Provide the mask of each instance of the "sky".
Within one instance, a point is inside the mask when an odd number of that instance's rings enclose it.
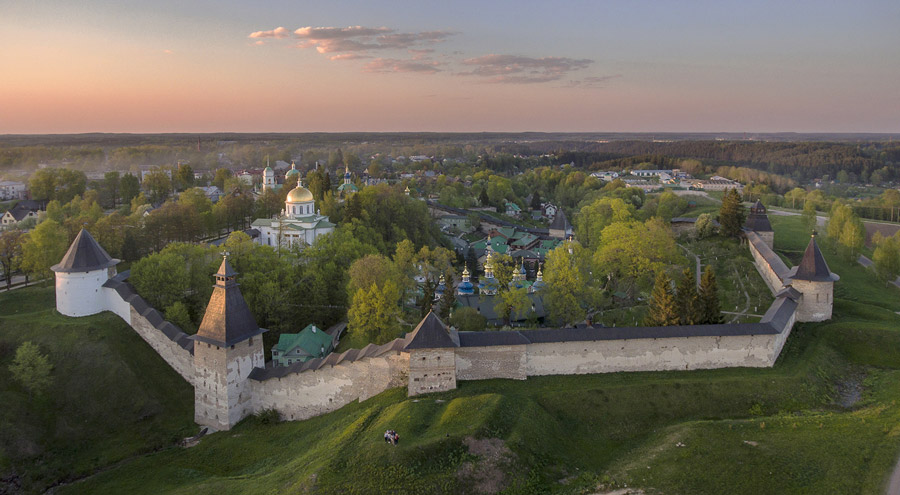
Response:
[[[161,132],[528,131],[575,132],[900,132],[900,1],[884,1],[614,1],[338,1],[0,0],[0,133]]]

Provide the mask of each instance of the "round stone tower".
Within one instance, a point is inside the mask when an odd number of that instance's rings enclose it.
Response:
[[[85,316],[99,313],[107,309],[106,298],[101,289],[104,283],[116,274],[115,266],[120,261],[111,257],[86,230],[82,229],[59,264],[52,266],[51,270],[55,273],[57,311],[68,316]]]
[[[802,294],[797,311],[797,321],[805,322],[829,320],[832,315],[834,282],[839,280],[839,276],[831,272],[816,242],[816,236],[814,232],[799,264],[791,269],[784,282]]]

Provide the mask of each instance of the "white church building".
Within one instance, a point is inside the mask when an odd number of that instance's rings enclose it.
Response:
[[[311,245],[317,237],[334,231],[335,225],[329,221],[328,217],[319,214],[315,209],[315,201],[311,192],[302,185],[302,181],[298,178],[297,186],[286,194],[285,209],[276,218],[256,219],[251,226],[260,232],[255,242],[263,245],[278,246]]]

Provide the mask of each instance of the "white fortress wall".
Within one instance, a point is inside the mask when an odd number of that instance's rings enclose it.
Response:
[[[785,264],[781,259],[765,242],[756,232],[746,232],[749,248],[755,262],[755,266],[771,291],[774,294],[781,290],[783,286],[783,281],[789,270]]]
[[[170,365],[180,375],[193,385],[195,380],[195,374],[192,355],[193,349],[193,341],[175,325],[164,320],[163,316],[155,309],[150,306],[123,280],[127,272],[121,277],[116,277],[107,281],[103,286],[101,295],[106,309],[118,315]]]
[[[774,348],[775,334],[763,335],[720,336],[621,340],[532,344],[528,346],[526,370],[529,376],[603,373],[626,371],[652,371],[709,369],[729,367],[768,367],[774,363]]]
[[[388,389],[408,385],[409,367],[409,354],[398,350],[386,350],[378,356],[357,358],[334,364],[327,363],[327,359],[318,359],[303,363],[298,363],[289,367],[256,369],[251,373],[249,382],[254,400],[253,408],[256,413],[274,408],[286,420],[300,420],[331,412],[355,401],[363,401]]]

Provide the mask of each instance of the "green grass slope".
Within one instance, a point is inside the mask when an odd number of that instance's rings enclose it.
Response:
[[[54,289],[31,287],[0,294],[0,481],[0,492],[40,492],[52,485],[83,476],[132,456],[167,446],[197,431],[192,421],[193,393],[191,387],[118,317],[110,313],[84,318],[69,318],[56,313]],[[30,399],[26,391],[13,379],[9,369],[17,347],[24,341],[36,342],[51,361],[53,382],[46,394]]]

